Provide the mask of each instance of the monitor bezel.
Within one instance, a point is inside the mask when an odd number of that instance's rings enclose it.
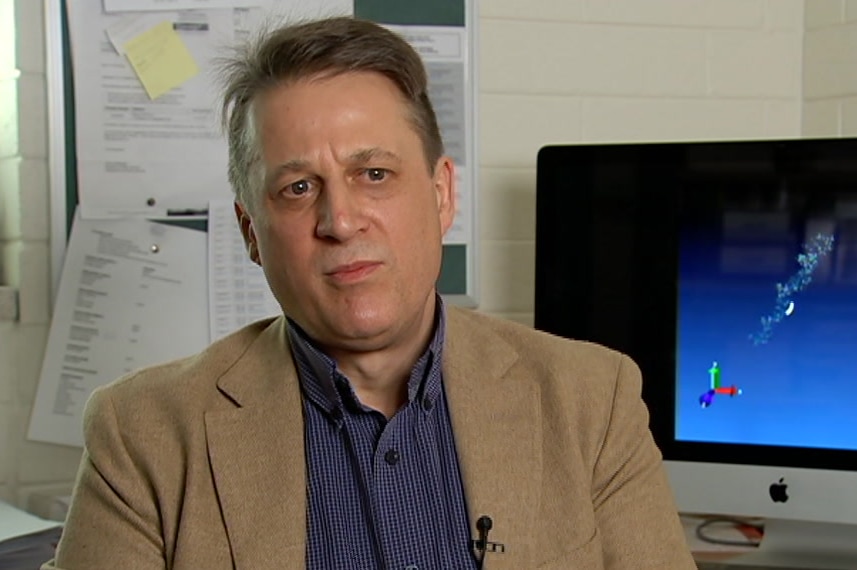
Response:
[[[534,327],[560,336],[598,342],[632,356],[643,372],[643,398],[650,411],[650,428],[666,460],[855,471],[857,450],[719,443],[677,440],[675,431],[676,389],[676,331],[677,315],[678,233],[681,196],[678,187],[641,196],[617,195],[598,197],[585,193],[586,176],[610,176],[611,161],[636,160],[635,169],[651,175],[658,172],[660,158],[691,152],[703,145],[717,145],[727,153],[744,152],[750,157],[769,152],[791,161],[849,152],[854,158],[854,170],[857,183],[857,139],[833,138],[825,139],[766,139],[762,140],[552,144],[541,148],[537,158]],[[602,257],[621,258],[625,269],[609,268]],[[614,239],[609,230],[618,231],[627,221],[621,243],[602,243]],[[615,300],[620,306],[614,309],[604,295],[612,291],[623,292]],[[575,180],[574,192],[569,191],[568,180]]]

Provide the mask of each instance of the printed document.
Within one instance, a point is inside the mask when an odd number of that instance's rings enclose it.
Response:
[[[209,310],[211,341],[216,340],[256,320],[278,315],[282,312],[267,283],[262,269],[250,260],[244,241],[237,222],[232,201],[212,201],[209,206],[208,236],[209,240],[209,262],[208,267],[209,289]]]
[[[96,218],[131,216],[164,217],[170,212],[203,209],[211,197],[231,195],[226,176],[227,152],[218,122],[215,79],[212,70],[212,59],[234,41],[234,15],[232,10],[161,12],[156,16],[176,33],[200,72],[152,100],[129,60],[129,54],[118,52],[107,30],[116,37],[117,26],[134,29],[133,13],[103,14],[99,3],[91,1],[69,2],[69,20],[75,80],[75,117],[79,200],[83,218]]]
[[[204,214],[208,201],[231,196],[226,174],[228,149],[219,124],[219,89],[215,60],[228,54],[237,40],[245,39],[263,22],[335,14],[353,14],[352,0],[305,1],[301,0],[266,0],[226,2],[222,0],[81,0],[67,3],[75,92],[75,114],[78,190],[81,212],[84,218],[135,217],[159,218],[174,215]],[[145,67],[142,73],[133,64],[138,52],[127,53],[128,41],[152,30],[147,24],[154,18],[172,28],[173,34],[165,35],[170,53],[182,55],[159,60],[162,65]]]
[[[82,414],[85,402],[94,389],[138,368],[193,354],[206,347],[209,340],[206,271],[207,243],[206,232],[138,219],[112,220],[85,220],[78,217],[73,226],[61,278],[28,434],[31,440],[75,446],[82,446]]]

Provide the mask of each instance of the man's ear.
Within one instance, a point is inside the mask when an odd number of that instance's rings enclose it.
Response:
[[[251,260],[258,265],[261,265],[257,241],[252,220],[250,216],[242,205],[238,201],[234,201],[234,206],[235,212],[240,229],[243,236],[248,253]]]
[[[457,211],[457,190],[455,168],[453,161],[447,156],[443,156],[438,161],[435,166],[433,178],[433,182],[436,195],[439,217],[442,234],[446,233],[452,225]]]

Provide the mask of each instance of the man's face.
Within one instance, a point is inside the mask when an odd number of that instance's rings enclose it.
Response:
[[[403,337],[421,333],[434,316],[434,286],[440,266],[442,236],[453,222],[455,210],[454,166],[445,156],[432,166],[426,164],[422,142],[409,120],[407,104],[392,82],[381,74],[361,72],[311,78],[275,87],[256,98],[255,116],[265,174],[264,185],[245,207],[235,206],[253,260],[261,264],[273,291],[286,314],[298,322],[313,338],[333,351],[376,351],[403,342]]]

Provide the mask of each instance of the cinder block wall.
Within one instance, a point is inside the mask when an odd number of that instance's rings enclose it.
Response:
[[[541,145],[559,142],[769,137],[801,135],[804,22],[804,0],[534,0],[479,0],[479,157],[481,190],[479,198],[481,311],[531,324],[533,288],[535,177],[536,153]],[[32,492],[58,492],[71,485],[81,450],[24,441],[24,437],[47,335],[50,303],[46,101],[42,2],[31,0],[0,0],[0,54],[8,53],[9,23],[14,23],[15,61],[0,68],[0,281],[20,288],[21,322],[0,322],[0,497],[27,508]],[[805,21],[815,22],[815,9],[846,14],[845,0],[811,0]],[[8,67],[20,69],[20,77],[7,76]]]
[[[45,346],[50,318],[49,202],[47,156],[47,104],[43,2],[30,0],[0,0],[0,283],[16,287],[19,292],[19,320],[15,322],[0,322],[0,498],[25,506],[29,494],[35,490],[51,491],[67,487],[75,472],[81,450],[26,442],[25,434]]]
[[[803,2],[771,0],[645,0],[539,0],[530,4],[511,0],[483,0],[480,5],[480,177],[482,310],[532,324],[534,247],[535,164],[538,149],[546,143],[588,141],[659,140],[796,136],[800,134]]]
[[[827,0],[818,2],[813,0],[806,3],[802,85],[804,104],[802,126],[804,136],[854,135],[857,131],[857,3],[853,0]]]

